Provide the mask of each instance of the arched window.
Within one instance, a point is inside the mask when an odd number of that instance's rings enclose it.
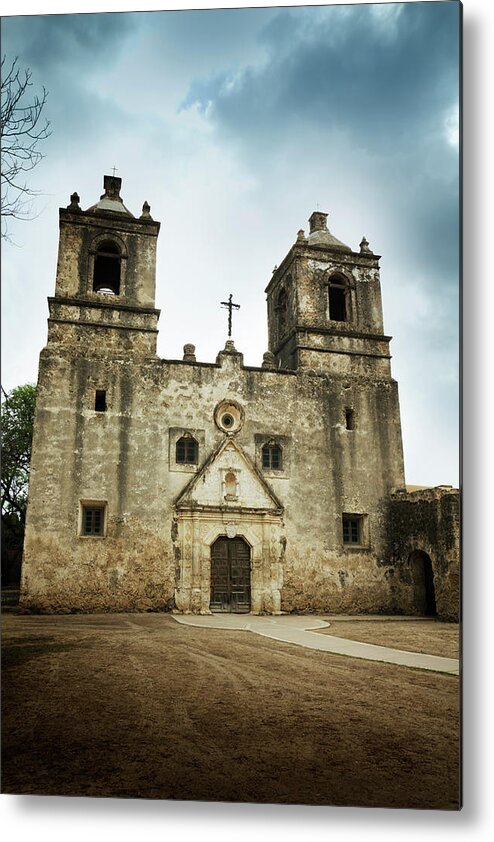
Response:
[[[280,339],[287,333],[287,296],[286,291],[283,287],[279,293],[276,306],[278,330],[278,338]]]
[[[329,281],[328,291],[329,301],[329,316],[332,321],[348,321],[347,285],[345,279],[340,276],[333,276]]]
[[[264,469],[281,470],[282,468],[282,449],[277,443],[267,443],[262,448],[262,465]]]
[[[197,464],[198,460],[198,442],[189,434],[184,434],[176,443],[176,462],[182,464]]]
[[[95,255],[93,279],[93,291],[110,295],[119,295],[120,291],[121,265],[121,253],[119,248],[113,241],[105,241],[99,244]]]

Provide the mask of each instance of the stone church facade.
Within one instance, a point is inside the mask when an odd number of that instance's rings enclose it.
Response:
[[[147,202],[138,218],[126,208],[120,196],[121,179],[105,175],[103,196],[92,206],[82,211],[77,193],[60,213],[60,236],[55,295],[49,299],[48,342],[41,353],[20,604],[37,611],[173,610],[192,613],[227,612],[435,613],[454,620],[458,611],[458,492],[448,491],[450,518],[441,515],[442,490],[434,489],[428,537],[421,539],[418,511],[424,512],[405,488],[398,391],[390,369],[389,337],[384,334],[378,260],[364,237],[357,252],[338,240],[327,228],[327,213],[313,212],[308,234],[302,230],[266,286],[269,347],[259,367],[247,366],[230,338],[213,363],[197,362],[194,346],[185,344],[183,360],[162,360],[156,354],[158,312],[155,308],[156,247],[160,224],[152,219]]]

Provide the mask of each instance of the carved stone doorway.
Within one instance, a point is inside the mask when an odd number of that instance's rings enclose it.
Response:
[[[221,536],[215,541],[211,548],[211,589],[210,608],[211,612],[234,613],[248,613],[251,608],[251,554],[250,547],[244,539],[239,537],[231,538]]]

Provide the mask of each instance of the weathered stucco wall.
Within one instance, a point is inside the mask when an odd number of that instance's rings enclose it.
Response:
[[[403,484],[397,391],[393,381],[351,383],[327,376],[243,368],[241,354],[221,353],[219,365],[112,357],[94,347],[84,360],[59,347],[42,353],[23,582],[24,604],[49,609],[159,609],[174,604],[176,550],[172,539],[175,504],[191,477],[170,461],[169,436],[178,430],[202,432],[197,471],[226,436],[214,423],[214,409],[219,402],[232,397],[246,412],[243,427],[234,437],[262,475],[263,471],[256,437],[279,440],[286,452],[284,472],[265,471],[265,480],[284,508],[276,538],[279,558],[283,556],[282,610],[383,610],[389,603],[388,573],[384,555],[385,505],[389,492]],[[108,517],[106,538],[78,536],[80,501],[106,501]],[[342,546],[342,512],[364,513],[368,520],[368,547],[357,549]],[[107,390],[107,412],[94,411],[94,394],[96,388]],[[354,430],[345,429],[346,408],[354,409]],[[223,502],[225,515],[234,520],[239,517]]]

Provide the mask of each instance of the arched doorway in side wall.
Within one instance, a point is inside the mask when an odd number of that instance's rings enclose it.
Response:
[[[428,554],[421,550],[414,550],[410,555],[409,560],[414,588],[415,604],[419,611],[426,616],[436,616],[437,612],[436,607],[434,580],[434,574],[431,559]]]

